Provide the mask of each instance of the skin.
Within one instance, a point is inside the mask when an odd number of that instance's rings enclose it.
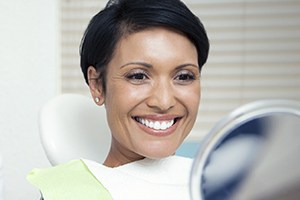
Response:
[[[111,167],[115,167],[147,157],[156,159],[165,157],[173,154],[189,133],[193,126],[196,119],[200,100],[200,73],[198,65],[198,59],[196,47],[192,44],[188,38],[181,34],[172,30],[164,28],[150,28],[124,37],[119,41],[114,55],[107,67],[106,82],[106,92],[105,95],[99,81],[98,82],[90,80],[90,89],[94,99],[97,97],[101,100],[96,104],[100,105],[105,104],[108,122],[111,130],[112,138],[111,148],[104,165]],[[88,70],[89,78],[94,78],[99,76],[94,67],[90,66]]]

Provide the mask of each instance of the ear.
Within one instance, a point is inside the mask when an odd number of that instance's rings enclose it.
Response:
[[[104,104],[105,100],[104,90],[103,89],[102,82],[103,81],[99,80],[99,75],[101,75],[97,71],[93,66],[89,66],[87,71],[89,87],[91,94],[93,98],[97,105],[101,105]]]

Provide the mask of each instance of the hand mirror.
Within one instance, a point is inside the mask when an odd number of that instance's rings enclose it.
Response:
[[[300,102],[281,100],[264,100],[245,105],[237,109],[221,120],[211,131],[204,140],[195,158],[191,172],[190,183],[190,189],[192,200],[275,200],[283,199],[287,200],[300,199],[300,109]]]

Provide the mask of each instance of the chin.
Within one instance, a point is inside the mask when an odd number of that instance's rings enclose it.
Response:
[[[173,149],[168,151],[165,150],[165,148],[163,152],[161,149],[149,149],[145,151],[144,149],[142,156],[143,155],[145,157],[152,159],[160,159],[171,156],[172,155],[174,155],[177,148]]]
[[[178,137],[179,136],[175,137],[159,138],[154,139],[144,138],[143,139],[139,138],[139,140],[135,140],[135,145],[132,150],[136,153],[144,157],[146,157],[152,159],[159,159],[163,158],[168,157],[175,154],[176,151],[183,141],[183,137],[182,136]]]

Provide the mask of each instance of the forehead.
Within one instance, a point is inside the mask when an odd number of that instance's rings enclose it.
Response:
[[[157,26],[159,27],[149,27],[142,29],[134,31],[128,31],[123,34],[120,39],[118,43],[119,44],[127,40],[142,40],[149,39],[151,40],[155,38],[153,37],[161,36],[161,38],[164,36],[168,35],[168,37],[172,36],[173,39],[175,37],[180,38],[185,40],[189,40],[192,45],[194,45],[188,38],[185,34],[175,29],[161,26]]]
[[[162,59],[165,58],[174,59],[174,57],[178,58],[191,59],[197,59],[197,51],[195,45],[183,34],[175,30],[161,27],[157,27],[155,28],[150,28],[123,36],[119,41],[116,47],[114,57],[113,59],[117,57],[120,59],[137,59],[158,58]]]

